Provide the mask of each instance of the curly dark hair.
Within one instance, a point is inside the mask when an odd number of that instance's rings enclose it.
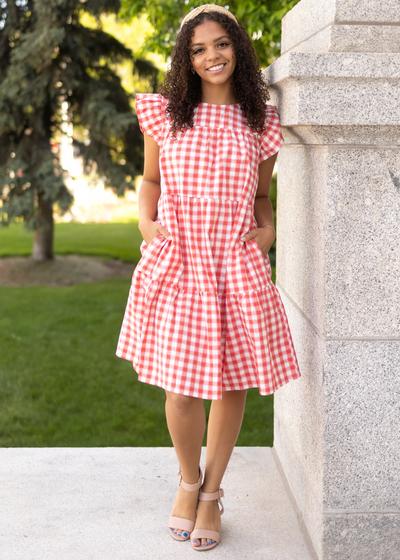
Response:
[[[194,109],[202,102],[201,79],[197,73],[192,74],[191,54],[191,39],[194,34],[195,27],[207,21],[215,21],[223,27],[231,40],[236,61],[236,65],[233,75],[233,91],[236,99],[240,106],[246,120],[246,124],[255,132],[261,134],[265,129],[266,102],[269,98],[268,88],[261,72],[260,64],[250,39],[242,25],[223,13],[210,11],[201,13],[183,25],[177,36],[176,44],[173,51],[171,65],[159,90],[160,94],[168,99],[166,112],[171,121],[171,131],[174,138],[177,132],[193,126]]]

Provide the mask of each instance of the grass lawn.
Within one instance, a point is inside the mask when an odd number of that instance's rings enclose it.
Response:
[[[104,258],[114,258],[129,262],[137,262],[140,258],[140,252],[139,247],[142,239],[136,221],[125,223],[90,223],[86,224],[76,223],[59,223],[55,225],[55,240],[54,247],[55,253],[60,255],[75,254],[90,256],[96,256]],[[33,232],[27,230],[18,222],[7,227],[0,227],[0,257],[15,256],[28,256],[32,253]]]
[[[130,284],[128,280],[115,280],[60,288],[38,287],[0,287],[0,447],[73,446],[171,446],[164,418],[164,394],[161,389],[139,383],[130,363],[115,357],[115,349]],[[138,260],[140,237],[135,223],[105,224],[56,224],[56,251],[61,254],[71,253],[119,258],[130,261]],[[273,429],[273,397],[260,397],[257,389],[249,390],[245,418],[238,445],[272,445]],[[1,256],[30,254],[32,238],[18,225],[0,230],[0,252]]]

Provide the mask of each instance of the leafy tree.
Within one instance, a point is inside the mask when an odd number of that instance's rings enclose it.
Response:
[[[125,90],[129,93],[134,95],[137,92],[145,92],[156,91],[160,82],[163,78],[163,72],[166,68],[166,61],[163,55],[148,51],[142,47],[147,37],[153,33],[153,28],[144,13],[139,16],[128,21],[122,20],[117,14],[102,14],[100,17],[101,28],[107,33],[116,38],[134,53],[134,59],[124,61],[116,65],[116,69]],[[98,28],[98,20],[85,12],[81,19],[81,23],[86,26]]]
[[[281,28],[281,21],[283,17],[299,0],[231,0],[227,1],[207,2],[218,4],[229,8],[243,24],[252,40],[262,66],[266,66],[270,64],[279,56]],[[205,3],[207,1],[195,0],[138,0],[122,0],[121,16],[128,19],[142,13],[146,13],[155,30],[153,35],[149,38],[146,44],[147,49],[162,53],[168,56],[171,52],[174,45],[174,37],[184,16],[193,8]]]
[[[102,13],[118,13],[121,3],[116,0],[0,0],[0,187],[2,220],[4,224],[17,217],[22,217],[27,225],[35,229],[33,259],[40,260],[53,259],[53,208],[56,203],[62,212],[72,204],[72,197],[65,185],[58,154],[52,152],[52,141],[70,121],[74,126],[74,145],[83,157],[86,171],[96,171],[119,195],[127,188],[133,188],[133,179],[142,167],[142,142],[136,117],[132,112],[130,96],[126,93],[115,70],[115,64],[132,57],[132,52],[100,28],[90,28],[82,24],[82,9],[99,20]],[[150,63],[140,62],[144,72],[154,80],[155,71]]]

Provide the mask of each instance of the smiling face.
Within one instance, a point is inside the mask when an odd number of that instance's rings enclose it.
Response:
[[[192,67],[200,77],[204,85],[229,87],[232,81],[232,77],[236,64],[232,42],[228,36],[224,28],[215,21],[209,20],[195,27],[191,47],[191,55]]]

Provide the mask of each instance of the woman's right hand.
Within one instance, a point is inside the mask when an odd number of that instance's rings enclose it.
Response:
[[[164,238],[169,238],[170,234],[164,226],[157,222],[153,221],[149,219],[139,219],[139,223],[138,226],[144,240],[147,245],[159,234],[163,235]]]

